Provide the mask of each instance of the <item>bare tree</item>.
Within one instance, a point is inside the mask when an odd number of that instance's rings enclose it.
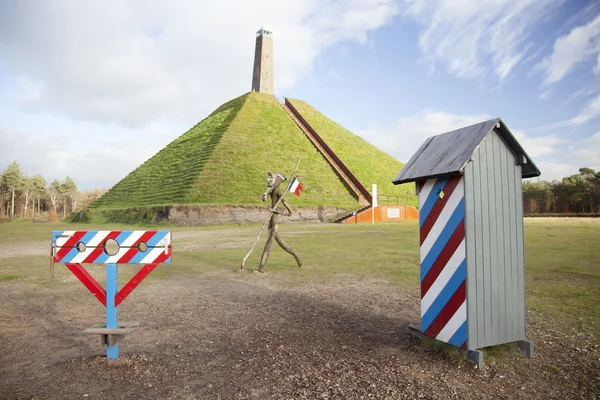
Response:
[[[37,174],[32,177],[31,179],[33,187],[34,196],[34,201],[37,200],[37,210],[38,216],[41,212],[41,200],[46,197],[46,189],[47,183],[45,179],[41,175]],[[35,204],[34,207],[35,210]]]
[[[48,190],[48,195],[53,207],[54,211],[58,214],[58,206],[59,202],[62,198],[61,186],[59,181],[55,179],[50,183]]]
[[[66,216],[66,208],[67,200],[70,199],[71,201],[71,213],[75,209],[76,205],[77,186],[73,180],[68,175],[61,184],[61,191],[63,198],[63,218],[67,217]]]
[[[33,182],[32,178],[24,176],[23,179],[23,183],[22,194],[24,198],[24,203],[23,208],[22,217],[27,217],[27,212],[29,204],[34,198],[34,191]]]

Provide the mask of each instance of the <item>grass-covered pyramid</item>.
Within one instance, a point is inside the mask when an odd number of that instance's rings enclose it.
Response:
[[[195,126],[175,140],[124,178],[100,198],[91,208],[102,210],[128,209],[136,207],[194,205],[261,205],[261,195],[265,188],[267,171],[279,171],[287,175],[301,156],[298,175],[304,189],[301,196],[293,199],[294,206],[336,206],[349,210],[358,208],[358,203],[337,176],[332,168],[273,96],[251,92],[224,104]],[[302,101],[292,101],[295,106],[355,175],[369,190],[373,181],[379,184],[381,194],[403,195],[413,187],[397,187],[390,183],[403,164],[331,121]]]

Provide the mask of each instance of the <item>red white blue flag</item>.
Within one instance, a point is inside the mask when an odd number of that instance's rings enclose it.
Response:
[[[290,182],[289,186],[289,190],[290,192],[295,194],[298,196],[300,196],[300,192],[303,188],[302,186],[297,179],[295,175]]]

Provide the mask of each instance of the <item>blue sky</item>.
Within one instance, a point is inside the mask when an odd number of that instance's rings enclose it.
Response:
[[[398,159],[406,162],[427,137],[495,117],[502,117],[543,173],[541,179],[559,179],[584,167],[600,168],[600,3],[592,1],[522,0],[396,0],[182,1],[174,3],[166,1],[0,1],[0,170],[16,159],[26,174],[42,173],[48,180],[72,176],[81,189],[108,188],[227,100],[245,93],[250,89],[255,31],[266,23],[274,33],[275,94],[305,100],[331,118]]]

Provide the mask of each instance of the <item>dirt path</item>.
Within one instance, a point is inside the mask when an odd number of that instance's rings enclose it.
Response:
[[[96,336],[83,334],[83,329],[104,320],[104,309],[66,269],[58,269],[55,281],[44,286],[27,279],[0,282],[0,399],[403,399],[499,399],[600,398],[600,349],[577,335],[566,337],[563,328],[535,313],[528,312],[528,334],[535,344],[535,358],[527,359],[512,345],[504,346],[485,356],[485,368],[479,371],[456,350],[434,346],[410,336],[407,325],[419,320],[419,287],[341,273],[329,281],[313,277],[308,283],[291,285],[284,274],[220,271],[143,282],[119,308],[120,321],[141,321],[143,325],[121,342],[119,360],[107,360]],[[214,247],[250,246],[254,238],[255,231],[236,228],[174,232],[180,251]],[[0,258],[48,254],[49,242],[35,242],[0,247]],[[315,225],[285,233],[291,235],[337,230],[329,225]],[[91,270],[95,274],[103,272],[100,267]]]
[[[144,283],[119,307],[120,319],[142,321],[143,325],[122,341],[119,360],[105,360],[97,337],[84,335],[81,330],[103,320],[103,307],[79,284],[54,288],[33,288],[19,281],[0,283],[0,339],[4,346],[0,358],[0,398],[5,399],[116,399],[305,399],[328,398],[348,399],[453,398],[467,399],[518,398],[537,399],[560,398],[593,398],[600,393],[600,366],[598,349],[580,347],[546,339],[549,324],[535,315],[529,315],[530,335],[536,344],[536,356],[529,360],[510,347],[498,363],[488,362],[483,370],[477,370],[456,351],[441,349],[421,342],[410,335],[406,326],[418,319],[418,292],[416,288],[402,288],[384,281],[344,275],[334,282],[319,282],[294,288],[279,282],[277,274],[220,272],[194,275]]]

